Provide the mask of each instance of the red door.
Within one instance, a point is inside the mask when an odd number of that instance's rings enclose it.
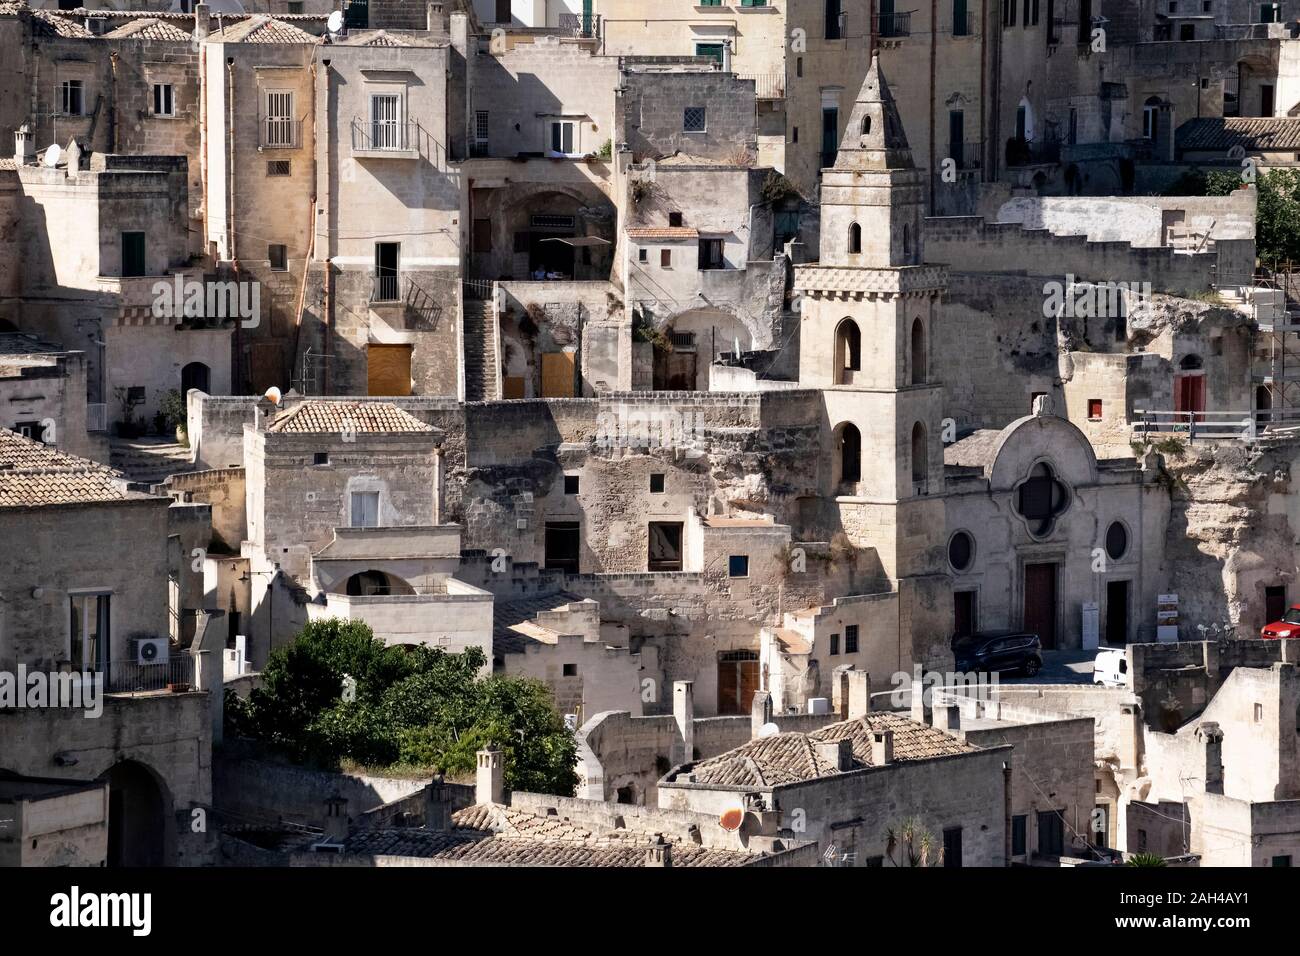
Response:
[[[1053,564],[1031,564],[1024,567],[1024,613],[1023,622],[1024,630],[1039,635],[1043,649],[1056,648],[1057,596],[1057,566]]]
[[[1205,377],[1201,375],[1186,375],[1176,377],[1174,390],[1175,406],[1174,411],[1179,412],[1186,412],[1199,413],[1205,411]]]

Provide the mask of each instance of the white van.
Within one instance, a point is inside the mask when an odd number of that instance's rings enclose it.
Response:
[[[1093,683],[1109,687],[1128,687],[1128,667],[1126,650],[1121,648],[1100,649],[1094,661]]]

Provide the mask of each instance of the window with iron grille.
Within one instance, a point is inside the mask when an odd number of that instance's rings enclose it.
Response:
[[[706,131],[706,107],[686,107],[684,111],[684,123],[683,128],[685,132],[702,132]]]
[[[280,90],[268,90],[265,95],[265,107],[263,145],[271,147],[291,147],[295,145],[295,126],[293,118],[294,95],[292,91]]]
[[[845,653],[857,653],[859,649],[858,625],[847,625],[844,632],[845,648]]]
[[[286,160],[267,161],[267,176],[289,176],[291,173],[291,162]]]

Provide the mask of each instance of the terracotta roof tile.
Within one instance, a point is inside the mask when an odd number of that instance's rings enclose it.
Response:
[[[292,434],[322,434],[351,432],[362,433],[412,433],[437,431],[434,427],[423,422],[389,402],[310,401],[299,405],[275,419],[267,428],[268,432]]]
[[[191,42],[192,34],[173,23],[154,18],[142,18],[130,21],[104,34],[104,39],[125,39],[158,40],[176,42]]]
[[[652,240],[684,240],[697,239],[699,235],[698,230],[688,227],[631,227],[625,230],[627,235],[631,239]]]
[[[8,430],[0,430],[0,507],[26,507],[124,500],[132,496],[126,490],[123,475],[106,466],[62,452]]]
[[[1178,128],[1176,138],[1178,148],[1186,150],[1227,150],[1238,145],[1249,151],[1300,151],[1300,117],[1238,117],[1226,118],[1190,119]]]
[[[224,30],[211,33],[209,38],[212,42],[315,44],[320,42],[319,38],[291,24],[260,14],[227,26]]]

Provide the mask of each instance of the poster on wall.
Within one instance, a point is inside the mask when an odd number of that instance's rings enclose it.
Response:
[[[1162,594],[1158,596],[1157,609],[1157,640],[1162,643],[1179,641],[1179,600],[1177,594]]]

